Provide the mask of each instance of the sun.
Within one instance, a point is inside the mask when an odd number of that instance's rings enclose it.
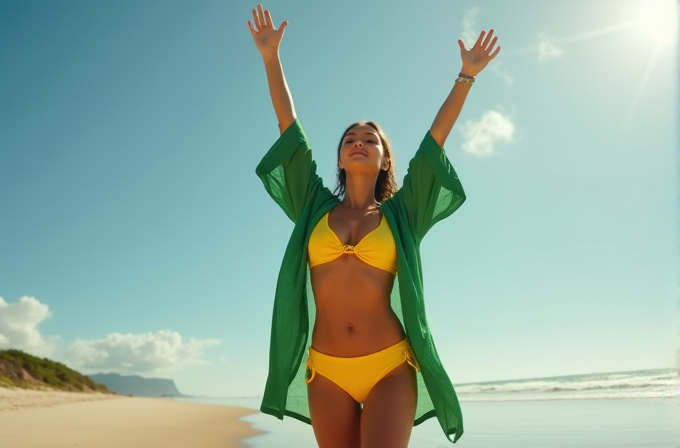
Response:
[[[674,1],[668,0],[646,0],[641,2],[636,12],[636,24],[647,37],[652,40],[661,44],[671,43],[677,41],[678,35],[678,18],[679,10]]]

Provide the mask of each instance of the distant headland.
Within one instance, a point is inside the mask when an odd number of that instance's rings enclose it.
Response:
[[[49,389],[76,392],[89,392],[112,393],[107,387],[61,363],[45,358],[39,358],[19,350],[12,349],[8,350],[0,350],[0,387],[6,387],[30,389]]]
[[[135,375],[122,375],[115,373],[99,373],[91,375],[85,375],[78,372],[61,363],[45,358],[40,358],[16,349],[0,350],[0,387],[31,389],[47,389],[76,392],[95,392],[150,397],[188,397],[178,390],[173,380],[157,378],[146,378]]]

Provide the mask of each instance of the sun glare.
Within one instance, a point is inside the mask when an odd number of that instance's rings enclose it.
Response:
[[[636,22],[640,29],[652,40],[659,43],[670,43],[676,41],[678,37],[678,17],[679,11],[674,1],[648,1],[641,2],[636,15]]]

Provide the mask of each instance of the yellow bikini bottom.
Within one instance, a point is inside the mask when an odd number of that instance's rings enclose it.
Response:
[[[359,403],[363,403],[374,385],[392,370],[405,361],[419,372],[420,368],[416,360],[407,338],[402,341],[385,349],[368,355],[357,357],[335,357],[318,352],[309,346],[309,355],[306,365],[306,383],[310,383],[318,373],[329,379],[343,389]]]

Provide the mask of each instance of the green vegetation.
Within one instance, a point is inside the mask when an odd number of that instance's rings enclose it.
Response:
[[[39,358],[18,350],[0,350],[0,387],[15,387],[35,389],[48,388],[67,391],[112,393],[106,387],[58,362],[53,361],[46,358]]]

